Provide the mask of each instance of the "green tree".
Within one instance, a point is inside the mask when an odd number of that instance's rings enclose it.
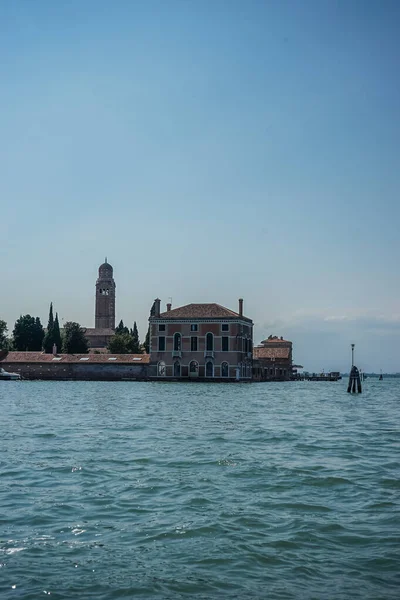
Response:
[[[89,347],[89,342],[85,336],[84,331],[81,327],[79,323],[73,322],[67,322],[64,327],[63,346],[63,352],[69,354],[88,353]]]
[[[143,346],[146,353],[149,353],[150,347],[150,327],[149,325],[146,335],[145,340]]]
[[[132,348],[131,352],[135,354],[138,354],[142,352],[141,348],[140,343],[137,325],[135,320],[133,328],[131,332],[132,342]]]
[[[58,352],[61,352],[62,348],[62,341],[59,324],[58,313],[56,313],[56,318],[55,316],[53,334],[54,343],[56,346]]]
[[[118,333],[111,338],[108,345],[108,349],[110,353],[115,354],[123,354],[132,353],[132,336],[128,333]]]
[[[43,348],[46,353],[52,353],[54,341],[54,326],[53,307],[52,303],[50,304],[48,324],[46,332],[44,337],[43,344]]]
[[[16,351],[41,351],[43,340],[45,333],[39,317],[33,317],[28,314],[23,316],[22,316],[16,321],[13,332],[13,345]]]
[[[129,334],[129,330],[128,327],[124,326],[124,325],[122,318],[115,330],[115,333],[118,334]]]
[[[3,350],[8,349],[8,341],[6,336],[7,330],[8,332],[7,324],[4,320],[0,320],[0,350]]]

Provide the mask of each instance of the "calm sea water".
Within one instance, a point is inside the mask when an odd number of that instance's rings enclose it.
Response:
[[[47,596],[64,599],[173,598],[391,599],[400,597],[400,380],[367,380],[361,397],[346,394],[346,381],[334,383],[204,384],[61,382],[0,382],[0,598],[36,599]]]

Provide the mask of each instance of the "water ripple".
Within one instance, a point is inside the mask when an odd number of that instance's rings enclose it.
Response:
[[[348,397],[345,383],[298,382],[291,385],[236,385],[61,382],[24,382],[0,387],[0,400],[6,408],[0,421],[0,598],[35,599],[46,594],[58,599],[187,598],[351,599],[397,598],[399,586],[400,504],[399,381],[367,382],[362,397]]]

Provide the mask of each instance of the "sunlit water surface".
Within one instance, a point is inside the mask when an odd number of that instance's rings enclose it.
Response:
[[[192,384],[68,382],[0,382],[0,598],[36,599],[49,595],[53,598],[211,598],[398,599],[400,595],[400,493],[399,466],[400,380],[367,380],[361,397],[346,394],[346,381],[254,384]]]

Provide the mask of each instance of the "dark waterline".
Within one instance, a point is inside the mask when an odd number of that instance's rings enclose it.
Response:
[[[327,598],[397,599],[399,595],[400,501],[399,453],[400,380],[366,380],[362,396],[346,394],[347,380],[334,383],[307,382],[240,385],[71,382],[0,382],[0,597],[29,600],[42,597],[115,599],[120,598]]]

